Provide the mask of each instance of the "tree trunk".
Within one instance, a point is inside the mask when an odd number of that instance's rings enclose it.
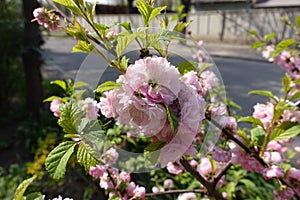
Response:
[[[39,118],[39,112],[42,106],[43,93],[42,90],[42,78],[41,74],[40,67],[42,63],[42,60],[38,53],[37,49],[39,49],[43,41],[41,37],[39,26],[36,22],[30,22],[34,18],[32,13],[35,8],[39,7],[38,1],[34,0],[23,0],[24,29],[24,50],[22,54],[22,57],[25,74],[26,82],[26,99],[27,107],[29,111],[35,118]]]
[[[186,23],[187,22],[188,14],[188,13],[190,9],[191,4],[191,0],[181,0],[181,4],[184,5],[183,13],[186,13],[186,15],[187,16],[183,17],[182,22]],[[186,34],[186,28],[184,28],[182,32],[185,36]]]

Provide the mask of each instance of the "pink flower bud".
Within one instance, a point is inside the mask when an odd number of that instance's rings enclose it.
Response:
[[[59,108],[62,103],[63,103],[62,101],[58,99],[54,99],[50,104],[50,110],[53,112],[54,116],[59,118],[60,116]]]
[[[134,197],[138,199],[142,199],[145,198],[146,191],[147,190],[143,187],[136,186],[136,187],[133,192],[134,193]]]
[[[119,177],[121,181],[126,182],[130,182],[131,178],[129,173],[125,172],[121,172]]]
[[[264,179],[269,180],[267,179],[276,178],[280,178],[284,176],[284,171],[281,167],[274,165],[270,166],[272,167],[266,168],[263,170],[263,175]]]
[[[168,179],[164,180],[164,187],[168,189],[172,189],[174,186],[173,180],[171,179]]]

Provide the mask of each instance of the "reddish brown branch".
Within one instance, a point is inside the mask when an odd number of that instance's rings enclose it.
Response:
[[[208,192],[204,189],[196,189],[192,190],[183,189],[179,190],[170,190],[161,192],[153,193],[148,193],[147,192],[146,197],[150,197],[163,195],[172,194],[178,194],[191,192],[196,193],[204,193]]]

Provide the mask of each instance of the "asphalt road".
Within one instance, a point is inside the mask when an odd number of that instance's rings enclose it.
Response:
[[[258,102],[262,103],[268,100],[257,95],[248,95],[249,91],[258,89],[265,90],[269,90],[278,95],[281,85],[280,77],[283,77],[284,73],[278,66],[256,59],[252,59],[250,54],[248,60],[244,53],[246,52],[240,51],[237,47],[234,53],[232,49],[229,50],[234,54],[227,55],[223,54],[214,55],[214,48],[208,48],[208,54],[213,56],[211,57],[215,63],[226,88],[226,95],[231,99],[243,107],[243,111],[238,111],[238,114],[243,115],[250,115],[253,111],[253,106]],[[117,75],[112,68],[107,68],[106,64],[103,65],[104,61],[95,56],[78,53],[70,53],[73,45],[77,42],[69,39],[47,38],[43,50],[46,61],[42,69],[44,77],[52,80],[62,78],[71,78],[77,80],[82,80],[88,82],[94,87],[100,82],[107,80],[115,80]],[[176,54],[183,57],[192,55],[187,49],[175,46],[173,49]],[[226,53],[226,49],[221,49]],[[99,77],[104,73],[101,79]]]

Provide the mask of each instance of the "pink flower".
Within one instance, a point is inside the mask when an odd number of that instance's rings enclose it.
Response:
[[[201,76],[209,86],[210,90],[215,86],[216,86],[216,85],[219,81],[217,77],[214,72],[210,70],[207,70],[203,72],[202,71]]]
[[[172,189],[174,186],[173,180],[171,179],[167,179],[163,181],[165,182],[163,184],[166,189]]]
[[[120,181],[127,182],[129,183],[131,179],[130,174],[126,172],[121,172],[119,177],[120,179]]]
[[[103,176],[103,173],[107,171],[106,170],[109,168],[107,166],[103,165],[97,165],[94,167],[90,167],[89,174],[93,177],[98,179]]]
[[[133,192],[135,198],[137,199],[141,199],[145,198],[146,190],[144,187],[136,186],[136,187]]]
[[[118,169],[114,168],[108,168],[103,174],[100,178],[100,187],[106,190],[109,189],[113,189],[115,187],[114,184],[118,185],[117,184],[119,183],[119,174]]]
[[[233,133],[236,133],[237,131],[237,123],[235,118],[230,116],[221,116],[220,118],[220,122],[219,122],[222,126],[223,127],[229,130]]]
[[[226,114],[227,110],[226,105],[223,103],[219,103],[221,104],[209,104],[207,109],[208,111],[211,115],[211,117],[215,118]]]
[[[295,193],[294,192],[292,188],[287,187],[287,188],[280,191],[281,190],[274,190],[273,192],[274,196],[274,200],[288,200],[292,199]]]
[[[296,146],[295,148],[294,146],[294,150],[298,153],[300,153],[300,146]]]
[[[267,144],[267,148],[265,149],[269,150],[280,151],[282,147],[277,141],[272,141]]]
[[[204,79],[197,76],[196,72],[192,71],[189,72],[183,75],[180,79],[182,81],[187,85],[191,87],[200,95],[205,95],[210,89],[209,85],[204,81]]]
[[[190,193],[185,193],[181,194],[178,196],[178,200],[196,200],[196,196],[195,193],[189,192]]]
[[[274,165],[270,166],[272,167],[266,168],[263,170],[263,175],[264,179],[269,180],[267,179],[276,178],[280,178],[284,176],[284,171],[281,167]]]
[[[79,105],[81,108],[86,114],[85,113],[86,118],[90,119],[92,120],[97,119],[98,115],[99,116],[98,112],[99,110],[98,106],[97,101],[96,101],[93,99],[89,97],[87,98],[83,101],[80,102]]]
[[[112,165],[115,164],[119,157],[119,155],[115,148],[111,148],[105,152],[101,157],[101,159],[104,163],[108,165]]]
[[[39,24],[44,26],[47,29],[51,31],[57,30],[60,23],[60,19],[59,16],[55,14],[55,12],[51,10],[52,11],[47,11],[47,9],[45,8],[38,8],[33,11],[33,15]]]
[[[54,99],[50,104],[50,110],[53,112],[54,116],[59,118],[60,117],[60,113],[59,108],[62,103],[63,105],[63,102],[62,101],[58,99]]]
[[[115,37],[119,34],[114,31],[108,31],[107,33],[106,31],[105,38],[109,40],[110,39],[116,38]]]
[[[179,77],[180,75],[176,67],[170,64],[165,58],[161,57],[157,57],[149,57],[136,61],[134,65],[130,65],[127,70],[125,76],[126,81],[124,82],[135,92],[142,92],[148,100],[152,101],[156,103],[163,102],[167,104],[171,104],[175,99],[177,97],[180,90],[180,84]],[[147,86],[146,92],[144,87]],[[167,74],[168,78],[165,78]]]
[[[253,117],[257,118],[257,119],[261,120],[261,121],[266,129],[268,128],[273,118],[274,109],[274,105],[270,102],[266,104],[259,104],[259,103],[254,106],[254,110]]]
[[[300,170],[295,168],[290,168],[288,172],[287,177],[288,182],[292,183],[293,181],[291,180],[293,180],[297,181],[300,186]]]
[[[286,121],[287,122],[291,121],[292,122],[298,122],[300,125],[300,111],[298,110],[287,109],[285,110],[284,111],[284,112],[282,116],[282,121]]]
[[[231,157],[231,152],[225,150],[216,146],[215,146],[212,152],[212,158],[217,161],[220,162],[228,162],[230,161],[232,156]]]
[[[51,199],[54,200],[73,200],[73,198],[67,198],[69,197],[63,198],[63,197],[59,195],[58,197]]]
[[[278,152],[264,152],[264,160],[268,163],[274,163],[272,164],[281,163],[282,161],[281,154]]]
[[[195,160],[190,160],[189,163],[192,167],[196,167],[198,164],[199,163]]]
[[[177,175],[183,173],[183,168],[177,164],[170,162],[167,164],[167,169],[169,173]]]
[[[153,188],[152,186],[152,191],[153,193],[157,193],[161,191],[160,190],[158,187],[154,186]]]
[[[116,90],[110,90],[112,91],[104,92],[104,95],[107,97],[101,97],[100,100],[99,107],[101,111],[101,112],[105,117],[110,118],[115,118],[117,116],[116,109],[117,98],[117,94]]]
[[[275,49],[274,45],[268,45],[264,51],[262,51],[262,56],[270,62],[273,62],[274,60],[275,59],[270,57],[271,52],[275,51]]]
[[[127,191],[125,192],[129,195],[127,196],[133,196],[134,195],[133,191],[135,190],[136,186],[137,185],[133,182],[130,182],[127,186],[125,190]]]
[[[211,173],[212,171],[212,166],[211,161],[207,158],[206,157],[202,157],[200,161],[200,163],[197,168],[198,173],[202,175],[203,176],[204,176]]]

